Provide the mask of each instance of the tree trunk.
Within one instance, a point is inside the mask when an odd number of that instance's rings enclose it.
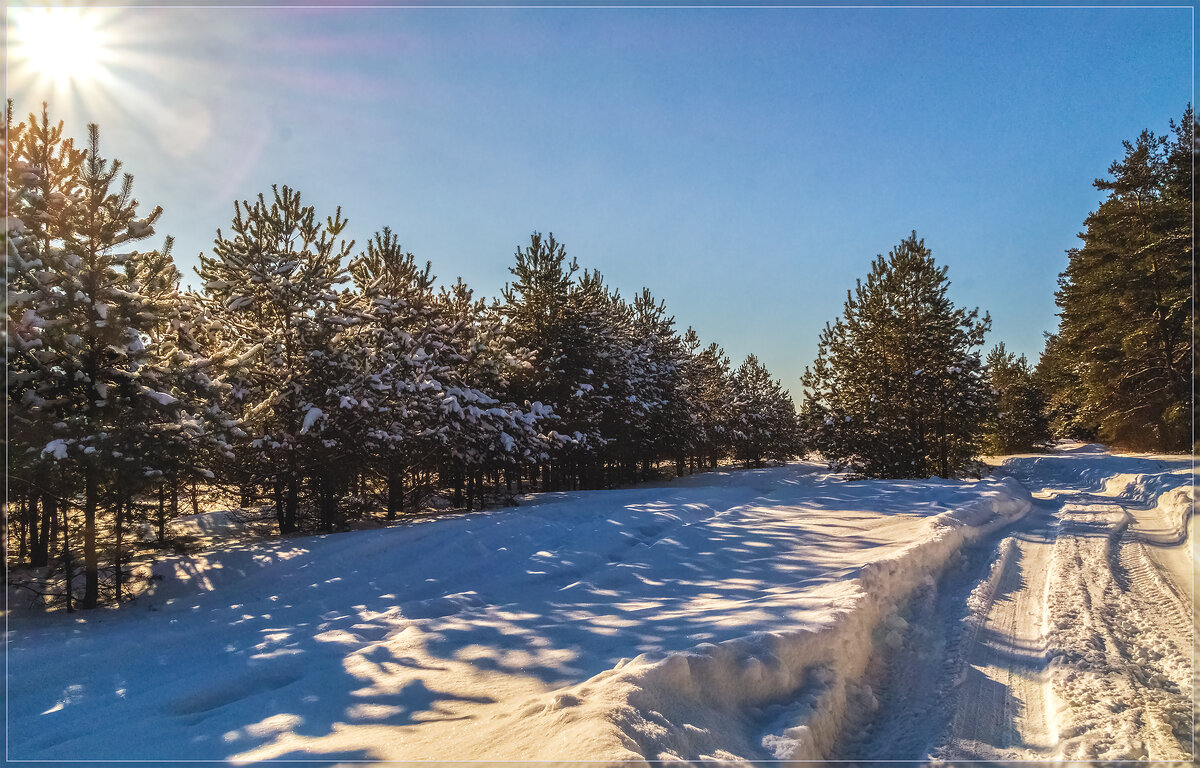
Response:
[[[73,596],[73,572],[74,568],[69,543],[69,513],[70,503],[64,500],[62,507],[62,523],[61,527],[62,537],[62,558],[65,587],[64,591],[67,613],[74,613]]]
[[[123,573],[122,549],[123,543],[123,527],[131,501],[129,494],[123,494],[117,504],[114,526],[115,531],[114,573],[115,601],[119,603],[122,599]]]
[[[276,514],[277,521],[281,534],[285,529],[284,495],[282,482],[277,478],[274,482],[273,486]]]
[[[25,562],[31,520],[35,520],[32,524],[36,527],[36,521],[30,511],[31,496],[20,492],[16,497],[18,516],[19,529],[17,563]],[[11,500],[5,505],[11,507]]]
[[[42,507],[43,515],[42,524],[39,528],[39,521],[38,494],[31,493],[26,496],[26,507],[30,545],[30,564],[34,567],[42,567],[48,564],[49,552],[45,539],[48,532],[44,514],[48,496],[42,496]]]
[[[948,449],[947,444],[948,440],[947,429],[944,417],[940,417],[939,422],[938,444],[940,476],[944,479],[950,478],[949,466]]]
[[[330,473],[322,473],[317,479],[319,511],[322,529],[327,532],[331,532],[335,529],[337,522],[337,506],[336,481]]]
[[[50,494],[42,496],[42,520],[39,545],[39,556],[44,565],[49,562],[49,554],[53,549],[57,541],[59,528],[58,507],[58,500]],[[65,539],[65,527],[64,530],[64,541]]]
[[[281,533],[291,533],[298,529],[298,479],[294,473],[290,473],[286,481],[286,486],[284,504],[284,523],[281,527]]]
[[[389,472],[387,480],[387,519],[391,520],[395,519],[398,513],[402,511],[403,499],[403,471],[394,465],[389,468]]]
[[[97,469],[89,464],[85,470],[84,564],[84,573],[85,577],[84,594],[81,604],[81,608],[90,609],[98,606],[99,589],[98,556],[96,546],[96,519],[99,490],[98,486]]]
[[[190,492],[192,511],[193,514],[199,514],[197,484],[194,479],[190,484]]]
[[[158,497],[157,526],[157,538],[160,545],[165,544],[165,526],[166,518],[165,495],[165,485],[160,484]]]

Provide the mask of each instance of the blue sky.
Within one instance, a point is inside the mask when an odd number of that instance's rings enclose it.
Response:
[[[233,200],[289,183],[322,213],[341,205],[359,244],[386,224],[447,283],[460,275],[482,295],[499,295],[515,250],[533,231],[554,232],[581,265],[598,269],[627,296],[646,285],[706,341],[720,342],[735,361],[754,351],[795,395],[824,323],[840,314],[846,293],[874,259],[915,229],[948,268],[955,302],[992,312],[990,339],[1037,359],[1044,331],[1053,330],[1055,282],[1086,216],[1102,198],[1090,185],[1143,128],[1164,132],[1192,98],[1192,8],[1035,8],[441,9],[141,8],[91,12],[105,42],[105,75],[51,88],[9,57],[8,93],[21,116],[46,98],[71,135],[85,137],[87,121],[100,123],[103,153],[123,159],[142,203],[166,208],[158,233],[176,236],[176,259],[187,273],[231,216]],[[10,10],[9,38],[20,34],[19,11]]]

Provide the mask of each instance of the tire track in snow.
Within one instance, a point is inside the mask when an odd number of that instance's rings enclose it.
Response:
[[[1125,532],[1129,514],[1122,506],[1091,504],[1065,507],[1062,514],[1087,526],[1103,525],[1101,532],[1060,537],[1056,554],[1055,585],[1049,605],[1054,663],[1053,686],[1063,705],[1060,710],[1061,734],[1058,756],[1068,759],[1124,759],[1187,760],[1191,751],[1191,663],[1175,610],[1168,605],[1174,597],[1151,572],[1152,565],[1140,560]],[[1128,571],[1122,563],[1137,564]]]
[[[1181,480],[1171,461],[1115,456],[1090,450],[1090,456],[1022,458],[1008,463],[1041,500],[1010,540],[1002,544],[991,574],[976,587],[961,652],[962,681],[953,697],[952,716],[945,736],[931,754],[941,759],[1185,760],[1194,756],[1192,559],[1188,557],[1191,493],[1187,488],[1161,493]],[[1095,493],[1098,479],[1104,491]]]
[[[935,751],[939,756],[963,759],[1043,759],[1049,755],[1056,736],[1048,681],[1049,659],[1044,624],[1045,595],[1057,528],[1050,508],[1040,504],[1010,540],[1011,544],[1001,550],[992,588],[968,619],[973,625],[963,649],[963,661],[955,695],[956,704],[945,745]]]

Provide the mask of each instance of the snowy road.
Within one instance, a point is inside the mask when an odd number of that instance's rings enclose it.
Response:
[[[1000,546],[990,578],[976,590],[973,612],[967,616],[969,640],[963,644],[962,678],[954,694],[958,710],[934,754],[950,759],[1186,760],[1194,754],[1192,703],[1194,690],[1191,528],[1191,460],[1107,455],[1089,446],[1055,456],[1010,459],[1004,467],[1035,492],[1035,507]]]
[[[957,694],[958,705],[952,725],[952,747],[945,751],[961,759],[1032,759],[1049,757],[1056,737],[1048,674],[1048,652],[1044,609],[1057,520],[1043,508],[1035,509],[1021,533],[1014,535],[1001,551],[993,581],[983,586],[983,590],[993,589],[988,607],[969,619],[975,622],[965,656],[965,675]]]
[[[249,544],[161,562],[155,594],[117,610],[67,617],[12,614],[8,630],[9,759],[167,759],[446,760],[865,759],[1186,758],[1192,752],[1191,462],[1169,457],[1115,457],[1088,445],[1050,455],[1012,458],[999,470],[1012,477],[979,481],[847,481],[812,464],[700,475],[657,487],[532,496],[520,506],[387,529]]]

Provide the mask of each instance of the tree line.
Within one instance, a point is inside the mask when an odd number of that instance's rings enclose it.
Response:
[[[731,458],[754,465],[799,453],[797,421],[791,396],[752,354],[735,369],[718,344],[703,345],[693,329],[680,330],[662,302],[645,290],[627,301],[595,271],[580,268],[554,236],[536,233],[515,253],[511,282],[497,300],[478,299],[462,279],[439,289],[430,263],[420,264],[388,228],[376,233],[361,250],[342,236],[347,222],[340,209],[324,217],[286,185],[234,205],[233,219],[199,260],[200,291],[183,291],[168,237],[162,248],[140,251],[134,246],[152,235],[162,208],[143,213],[120,163],[102,158],[96,126],[81,149],[43,112],[13,126],[10,106],[6,141],[7,369],[9,515],[16,559],[42,568],[53,559],[62,570],[61,598],[71,604],[76,569],[82,575],[81,607],[121,596],[133,525],[149,519],[160,540],[186,489],[213,483],[238,489],[242,504],[273,507],[279,531],[333,531],[357,516],[377,513],[392,519],[440,489],[467,510],[514,492],[612,487],[648,479],[663,462],[682,474]]]
[[[1055,296],[1061,321],[1035,366],[998,343],[981,361],[982,340],[991,323],[987,315],[954,307],[946,296],[947,276],[915,233],[873,264],[870,274],[848,295],[843,316],[823,330],[816,362],[805,372],[801,418],[805,446],[818,451],[834,465],[877,477],[954,476],[980,453],[1003,454],[1041,450],[1057,439],[1098,440],[1118,448],[1180,452],[1192,447],[1195,418],[1193,193],[1195,188],[1196,120],[1191,104],[1165,137],[1146,130],[1133,142],[1124,142],[1124,154],[1094,186],[1107,196],[1083,224],[1082,246],[1071,250]]]
[[[1097,179],[1093,185],[1107,196],[1084,223],[1081,246],[1068,251],[1069,265],[1060,277],[1056,298],[1061,320],[1057,333],[1049,335],[1036,371],[1039,383],[1049,398],[1049,411],[1056,434],[1145,450],[1185,451],[1192,446],[1195,414],[1194,321],[1195,294],[1193,197],[1195,188],[1196,118],[1190,104],[1178,124],[1172,119],[1167,136],[1144,131],[1133,141],[1124,142],[1124,156],[1110,165],[1107,178]]]
[[[817,359],[805,371],[799,413],[787,391],[752,354],[735,369],[721,348],[683,329],[647,289],[626,300],[594,270],[582,269],[553,234],[534,233],[514,254],[510,281],[496,299],[479,298],[460,278],[446,287],[385,227],[360,248],[346,238],[342,209],[321,215],[286,185],[234,204],[234,216],[199,261],[200,290],[183,290],[168,236],[162,247],[142,252],[132,246],[153,235],[161,208],[140,216],[130,176],[100,155],[96,126],[81,149],[43,112],[13,126],[10,105],[6,143],[8,449],[10,561],[58,569],[61,601],[75,601],[74,574],[81,573],[83,607],[121,597],[133,525],[149,525],[164,543],[166,522],[179,513],[180,496],[205,486],[235,489],[241,505],[269,507],[281,533],[336,530],[361,517],[394,519],[442,492],[454,507],[470,509],[526,491],[607,488],[650,479],[664,466],[681,475],[733,460],[755,465],[811,454],[860,477],[960,477],[980,455],[1042,450],[1056,438],[1098,439],[1120,446],[1186,451],[1191,437],[1193,292],[1191,226],[1195,121],[1190,105],[1169,138],[1144,132],[1095,186],[1109,195],[1088,220],[1056,293],[1062,322],[1035,367],[1001,343],[982,354],[991,317],[950,302],[948,274],[915,232],[873,263],[870,273],[847,293],[843,313],[820,333]]]

